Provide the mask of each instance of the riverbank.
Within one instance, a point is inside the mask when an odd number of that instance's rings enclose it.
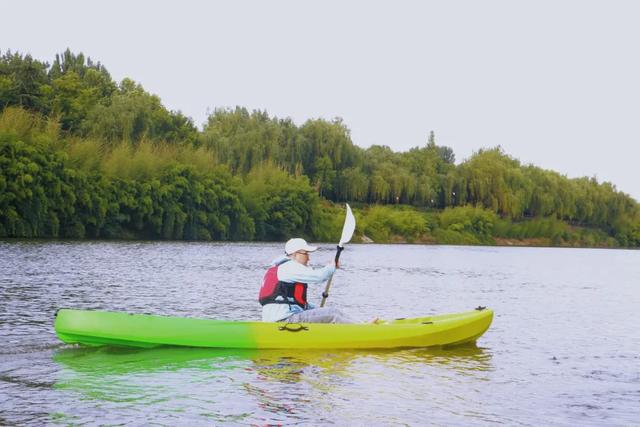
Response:
[[[551,245],[640,247],[640,204],[609,182],[600,182],[594,177],[571,178],[514,158],[499,147],[480,147],[469,157],[458,163],[453,148],[439,144],[432,131],[423,145],[396,152],[388,146],[397,138],[364,149],[352,141],[350,128],[340,119],[311,118],[301,123],[243,107],[214,109],[201,129],[181,113],[168,110],[159,99],[132,80],[114,81],[103,65],[67,50],[50,64],[19,53],[0,54],[0,92],[0,237],[137,238],[160,240],[249,241],[285,240],[295,234],[321,241],[334,241],[342,223],[336,207],[347,201],[361,210],[361,232],[378,242],[394,242],[399,236],[408,242],[427,241],[449,244],[496,244],[496,239],[531,243],[530,239],[548,239]]]
[[[600,249],[629,249],[631,248],[621,246],[601,244],[599,245],[586,245],[580,242],[563,242],[554,244],[553,239],[543,238],[513,239],[499,238],[494,238],[494,243],[476,244],[463,244],[458,246],[477,246],[516,247],[567,248]],[[416,241],[410,242],[405,239],[401,236],[396,235],[391,237],[388,241],[380,242],[374,241],[365,235],[357,237],[353,242],[364,244],[405,244],[432,245],[436,246],[441,245],[450,245],[447,243],[438,243],[433,236],[425,236]]]
[[[605,244],[588,246],[577,242],[563,242],[559,244],[554,244],[552,240],[547,238],[512,239],[500,238],[495,238],[493,244],[465,244],[457,246],[473,246],[484,247],[488,246],[505,247],[528,247],[551,248],[600,249],[629,249],[631,248]],[[376,242],[364,235],[358,237],[356,243],[367,244],[385,244],[432,245],[436,246],[441,245],[450,245],[446,243],[439,243],[431,236],[425,236],[417,241],[409,242],[401,236],[392,236],[389,241],[383,242]]]
[[[500,217],[490,210],[479,207],[466,206],[427,211],[407,206],[376,206],[364,206],[356,210],[358,221],[356,240],[365,243],[405,243],[496,246],[574,247],[615,248],[629,247],[615,237],[598,228],[568,223],[553,217],[538,217],[522,219],[517,221]]]

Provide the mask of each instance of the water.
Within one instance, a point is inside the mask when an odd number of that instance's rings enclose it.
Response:
[[[0,425],[120,425],[245,425],[250,424],[385,425],[640,425],[640,337],[637,310],[640,305],[640,252],[619,250],[460,247],[395,245],[349,245],[343,256],[343,269],[336,274],[329,302],[359,319],[407,317],[469,310],[481,304],[496,311],[493,325],[475,346],[452,349],[417,349],[390,351],[251,351],[166,348],[147,350],[77,348],[59,343],[52,328],[55,311],[63,307],[99,309],[229,319],[258,319],[257,288],[267,262],[282,253],[282,244],[251,244],[88,242],[0,242]],[[317,266],[333,258],[332,246],[326,245],[311,258]],[[312,302],[320,301],[321,288],[310,291]]]

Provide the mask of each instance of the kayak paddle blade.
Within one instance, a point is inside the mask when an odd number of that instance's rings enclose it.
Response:
[[[356,224],[355,218],[349,205],[346,203],[346,215],[341,238],[338,246],[343,247],[345,243],[348,243],[351,239],[353,235],[355,230]]]

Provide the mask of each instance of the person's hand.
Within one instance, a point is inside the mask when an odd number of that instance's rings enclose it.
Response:
[[[339,260],[335,262],[335,266],[337,270],[338,269],[340,268],[340,264]]]

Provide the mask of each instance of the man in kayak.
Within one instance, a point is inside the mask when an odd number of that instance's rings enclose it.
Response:
[[[285,243],[285,256],[274,260],[264,277],[259,296],[259,302],[263,305],[262,314],[262,321],[269,322],[286,321],[292,323],[355,323],[350,318],[335,308],[321,307],[317,308],[307,301],[307,284],[319,284],[328,280],[339,266],[339,262],[332,263],[320,269],[314,269],[308,266],[311,252],[316,251],[317,247],[309,245],[303,238],[293,238]]]

